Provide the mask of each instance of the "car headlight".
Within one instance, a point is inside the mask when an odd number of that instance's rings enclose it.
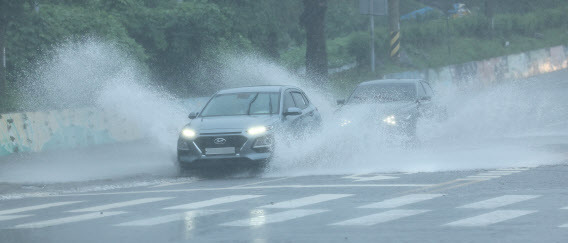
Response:
[[[340,124],[340,126],[346,126],[350,124],[352,122],[350,120],[344,119],[343,119]]]
[[[257,127],[252,127],[247,130],[248,134],[253,135],[257,135],[262,134],[269,130],[269,127],[265,126],[255,126]]]
[[[197,134],[195,130],[188,128],[183,128],[181,132],[182,137],[187,139],[191,139],[195,138]]]
[[[395,125],[397,124],[396,119],[397,118],[393,115],[391,115],[387,117],[382,121],[389,125]]]

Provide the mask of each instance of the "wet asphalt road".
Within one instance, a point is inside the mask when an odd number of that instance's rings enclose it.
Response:
[[[566,242],[568,235],[568,164],[531,168],[507,168],[459,172],[371,174],[357,175],[282,177],[272,178],[219,178],[175,180],[143,186],[111,190],[54,194],[0,201],[0,242],[269,242],[517,242]]]

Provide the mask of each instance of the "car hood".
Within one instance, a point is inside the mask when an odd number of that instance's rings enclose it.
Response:
[[[199,131],[215,130],[220,131],[238,131],[249,128],[254,126],[258,126],[265,125],[263,126],[271,125],[280,119],[277,115],[270,116],[266,115],[250,116],[245,115],[241,116],[226,116],[204,117],[198,117],[191,121],[187,126],[188,126]]]

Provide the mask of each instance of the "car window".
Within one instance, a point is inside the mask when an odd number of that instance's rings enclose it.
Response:
[[[233,93],[229,94],[222,94],[214,96],[202,111],[201,116],[205,117],[210,116],[220,116],[243,115],[277,114],[279,105],[278,101],[279,93]]]
[[[266,114],[271,114],[278,113],[278,109],[279,105],[278,100],[278,93],[272,93],[268,94],[266,93],[262,93],[257,96],[257,98],[250,105],[249,115]]]
[[[433,91],[430,85],[428,84],[430,83],[424,82],[423,83],[423,84],[426,89],[426,93],[427,91],[428,96],[432,97],[433,95]]]
[[[419,98],[427,96],[426,93],[425,89],[422,84],[421,82],[418,82],[416,86],[417,90],[417,97]]]
[[[305,98],[301,93],[297,92],[292,92],[292,95],[294,99],[295,103],[299,109],[304,109],[308,107],[308,104]]]
[[[290,92],[286,92],[284,98],[284,111],[288,111],[286,110],[291,107],[296,107],[296,105],[293,99],[293,97],[291,93]]]

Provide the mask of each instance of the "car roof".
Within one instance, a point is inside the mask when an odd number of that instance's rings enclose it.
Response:
[[[233,88],[221,90],[217,93],[220,94],[238,93],[247,92],[281,92],[281,90],[288,88],[293,88],[298,89],[297,87],[285,85],[261,85],[259,86],[252,86]]]
[[[420,81],[424,81],[420,79],[383,79],[381,80],[375,80],[363,82],[358,85],[359,86],[368,85],[381,84],[400,83],[410,84],[414,84]]]

